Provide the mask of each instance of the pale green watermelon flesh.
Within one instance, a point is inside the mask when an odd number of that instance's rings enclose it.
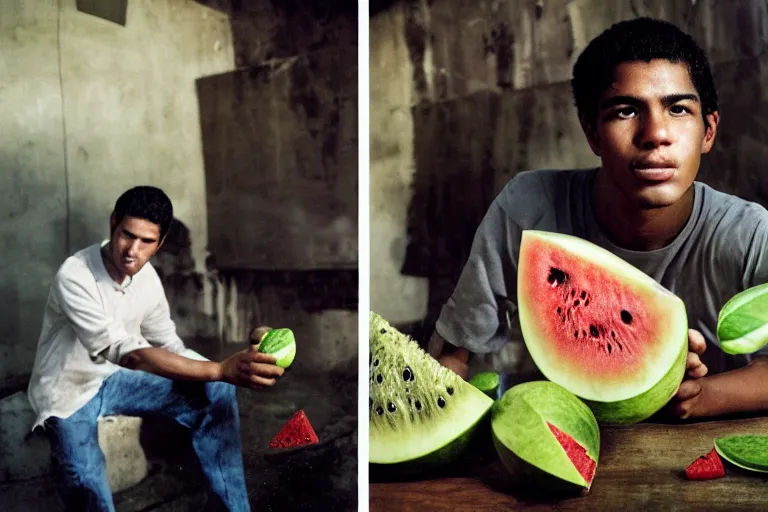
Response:
[[[715,440],[715,448],[718,454],[723,458],[734,465],[751,471],[768,473],[768,436],[762,435],[736,435],[721,437]]]
[[[557,480],[586,489],[590,488],[599,459],[600,439],[599,427],[595,417],[588,407],[574,395],[555,383],[547,381],[537,381],[520,384],[508,390],[493,406],[491,422],[494,444],[503,463],[514,477],[533,477],[534,483],[544,486],[555,485]]]
[[[529,230],[523,233],[518,269],[518,295],[519,317],[524,339],[533,360],[544,375],[585,400],[600,402],[617,402],[631,399],[650,391],[665,378],[679,381],[665,384],[676,388],[682,378],[685,361],[679,362],[681,351],[687,348],[687,317],[683,302],[647,275],[611,253],[589,242],[572,236]],[[648,394],[659,401],[666,396],[666,392]],[[655,403],[649,409],[658,410],[664,403]]]
[[[768,284],[763,284],[745,290],[732,297],[723,307],[719,313],[717,327],[717,337],[723,351],[730,354],[750,354],[768,345]]]
[[[414,467],[447,464],[460,454],[474,430],[490,410],[493,400],[441,365],[419,347],[417,343],[395,329],[386,320],[371,311],[370,324],[369,438],[369,462],[373,464],[402,464]]]

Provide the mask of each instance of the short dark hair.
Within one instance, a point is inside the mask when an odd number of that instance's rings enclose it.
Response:
[[[718,99],[708,59],[705,53],[692,37],[670,22],[642,17],[616,23],[591,41],[578,58],[574,66],[571,87],[579,118],[591,126],[595,125],[599,100],[604,91],[612,84],[615,67],[624,62],[640,61],[649,62],[654,59],[664,59],[672,62],[685,64],[700,98],[705,125],[709,124],[705,116],[718,110]]]
[[[161,239],[166,235],[170,228],[173,220],[173,207],[170,199],[161,189],[151,186],[138,186],[128,190],[121,195],[116,202],[114,209],[115,221],[119,223],[127,216],[143,219],[159,225]]]

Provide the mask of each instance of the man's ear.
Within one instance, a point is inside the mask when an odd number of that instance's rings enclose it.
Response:
[[[585,135],[588,143],[594,154],[599,157],[601,156],[600,141],[593,123],[584,116],[583,115],[579,117],[580,124]]]
[[[714,144],[720,120],[720,116],[718,111],[715,111],[710,114],[706,115],[707,120],[709,123],[709,127],[707,127],[702,142],[701,150],[702,154],[708,153],[712,148]]]

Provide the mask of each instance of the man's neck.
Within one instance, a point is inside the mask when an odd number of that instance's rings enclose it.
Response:
[[[591,194],[593,209],[598,225],[612,243],[624,249],[636,251],[650,251],[660,249],[670,244],[682,230],[688,221],[693,210],[694,189],[693,185],[675,204],[665,207],[645,209],[631,204],[627,198],[601,179],[599,171],[593,183]]]
[[[100,251],[102,259],[108,274],[113,281],[119,284],[122,284],[126,276],[119,271],[113,262],[110,249],[111,249],[111,242],[101,247]]]

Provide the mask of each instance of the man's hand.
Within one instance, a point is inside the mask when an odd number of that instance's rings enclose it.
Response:
[[[269,387],[275,384],[277,378],[283,375],[284,369],[275,365],[276,360],[275,356],[257,352],[254,346],[234,354],[220,363],[221,373],[219,380],[239,386],[257,389]]]
[[[695,379],[703,377],[707,374],[708,368],[700,361],[700,355],[702,355],[706,349],[706,342],[702,334],[698,331],[690,328],[688,331],[688,347],[689,345],[686,368],[686,376]]]
[[[706,342],[702,334],[698,330],[688,329],[688,351],[685,376],[675,395],[666,407],[667,413],[675,417],[682,419],[700,415],[702,401],[705,396],[706,382],[702,379],[707,373],[708,369],[701,361],[700,356],[706,349]]]

